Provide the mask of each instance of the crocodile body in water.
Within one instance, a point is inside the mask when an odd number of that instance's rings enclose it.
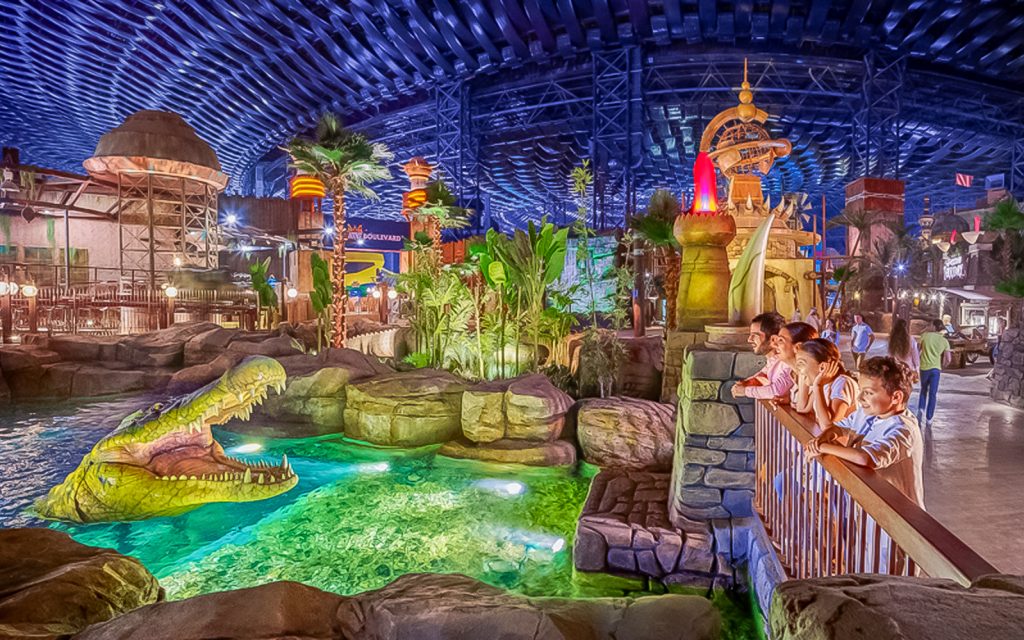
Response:
[[[276,496],[294,487],[298,480],[284,457],[279,464],[249,463],[227,456],[222,447],[213,437],[211,426],[222,424],[233,418],[248,419],[254,406],[263,402],[270,389],[283,390],[286,377],[284,368],[273,358],[256,356],[247,358],[219,378],[193,393],[180,397],[169,403],[131,414],[111,433],[98,442],[66,479],[35,504],[35,511],[43,517],[80,523],[145,519],[150,517],[176,515],[209,503],[256,501]]]

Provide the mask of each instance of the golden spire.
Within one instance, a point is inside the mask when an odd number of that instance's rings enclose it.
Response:
[[[745,57],[744,62],[744,76],[739,95],[740,103],[737,108],[737,114],[743,122],[750,122],[756,115],[757,109],[753,104],[753,96],[748,79],[748,69],[747,60]]]

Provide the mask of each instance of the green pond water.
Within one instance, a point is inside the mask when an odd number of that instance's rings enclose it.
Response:
[[[34,519],[28,507],[76,466],[82,455],[132,408],[132,399],[75,406],[21,407],[0,413],[0,467],[9,472],[0,497],[0,526],[42,525],[64,530],[84,544],[109,547],[137,558],[156,576],[172,600],[214,591],[252,586],[278,580],[292,580],[345,595],[383,587],[400,575],[416,572],[461,573],[524,595],[577,597],[622,595],[621,587],[574,573],[571,552],[576,522],[596,468],[585,464],[574,470],[523,467],[456,460],[436,455],[434,448],[399,450],[370,447],[336,436],[296,439],[251,436],[215,429],[215,436],[231,456],[278,461],[285,453],[300,480],[296,488],[265,502],[210,504],[183,515],[132,522],[83,525],[44,522]],[[728,638],[756,637],[746,602],[721,596],[715,600],[723,614]]]

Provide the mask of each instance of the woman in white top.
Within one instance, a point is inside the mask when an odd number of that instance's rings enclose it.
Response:
[[[917,383],[920,378],[920,349],[917,343],[910,334],[908,324],[903,318],[899,318],[894,322],[888,343],[888,355],[901,362],[905,363],[913,374],[913,382]]]
[[[856,381],[847,373],[843,367],[839,350],[831,341],[822,338],[805,341],[798,347],[794,369],[798,377],[797,384],[793,392],[792,404],[794,409],[801,413],[815,413],[815,401],[819,398],[818,389],[820,389],[827,413],[834,420],[841,420],[855,411],[858,389]]]

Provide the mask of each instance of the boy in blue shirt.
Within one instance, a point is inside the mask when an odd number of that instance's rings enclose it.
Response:
[[[890,357],[873,357],[864,361],[860,367],[858,407],[854,413],[834,424],[820,402],[815,402],[816,418],[823,431],[819,436],[807,442],[805,448],[810,455],[829,454],[858,465],[873,469],[883,478],[900,490],[912,501],[924,509],[923,490],[923,440],[917,419],[907,406],[912,386],[912,374],[906,365]]]

